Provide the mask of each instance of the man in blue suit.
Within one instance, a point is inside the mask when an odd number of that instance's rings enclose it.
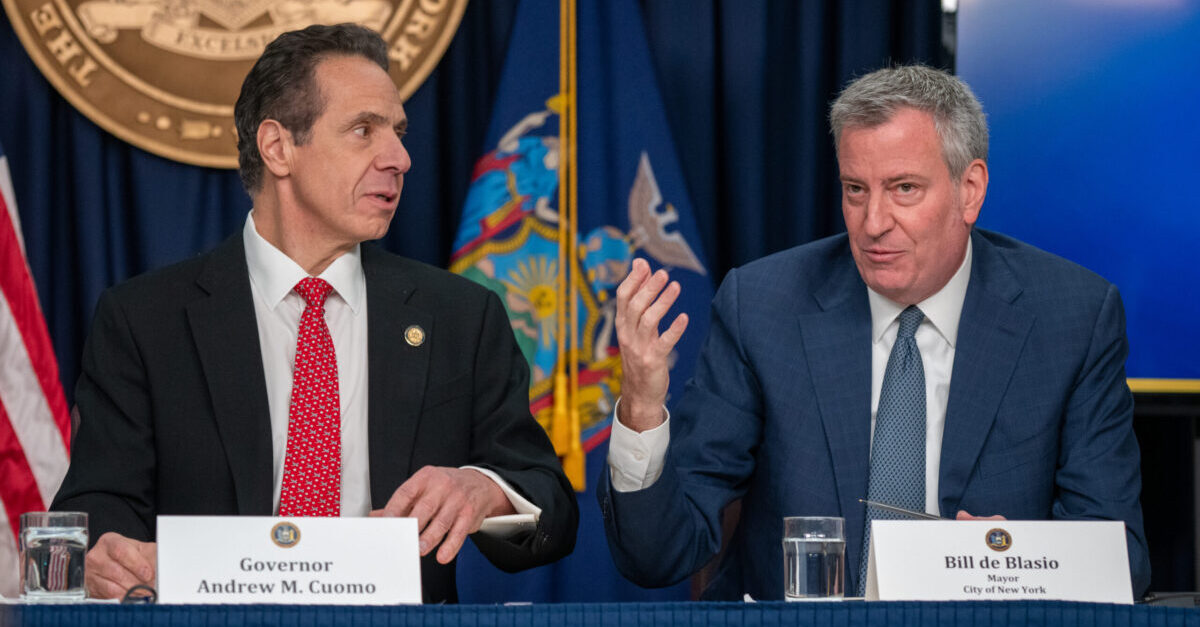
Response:
[[[973,229],[987,191],[987,127],[981,106],[968,87],[952,75],[918,65],[880,70],[852,82],[832,106],[830,119],[838,155],[847,233],[784,251],[729,272],[713,302],[711,327],[694,377],[672,416],[665,411],[669,354],[688,322],[681,313],[661,335],[658,326],[679,293],[679,285],[639,260],[618,292],[617,327],[625,373],[606,475],[598,492],[612,552],[621,572],[643,586],[667,585],[689,576],[709,562],[722,546],[722,510],[740,498],[740,518],[705,599],[782,598],[782,517],[824,514],[846,518],[846,591],[860,590],[866,520],[880,517],[860,503],[886,482],[876,462],[907,478],[899,488],[916,495],[918,510],[959,519],[989,514],[1013,519],[1124,520],[1135,597],[1148,588],[1149,571],[1140,506],[1139,452],[1132,428],[1133,403],[1123,372],[1127,349],[1122,302],[1115,286],[1080,266],[996,233]],[[898,411],[889,387],[895,348],[916,341],[916,384]],[[896,414],[916,415],[915,444],[894,442]],[[897,340],[904,318],[911,319],[903,343]]]

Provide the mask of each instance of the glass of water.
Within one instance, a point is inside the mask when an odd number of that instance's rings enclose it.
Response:
[[[88,531],[87,514],[80,512],[31,512],[20,515],[20,587],[22,599],[28,602],[66,602],[82,600],[86,595],[84,576],[84,561],[88,543]]]
[[[844,520],[840,517],[785,517],[783,539],[784,573],[784,596],[787,601],[820,600],[841,600],[844,596],[844,555],[845,549]]]

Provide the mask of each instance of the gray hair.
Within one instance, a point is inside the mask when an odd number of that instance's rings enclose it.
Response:
[[[831,106],[829,117],[836,150],[840,148],[840,138],[845,128],[856,127],[872,128],[887,123],[901,108],[912,108],[931,114],[942,145],[943,158],[953,179],[959,180],[969,164],[976,159],[987,160],[989,138],[986,120],[981,104],[967,84],[950,73],[921,65],[907,65],[877,70],[852,81],[841,93]]]

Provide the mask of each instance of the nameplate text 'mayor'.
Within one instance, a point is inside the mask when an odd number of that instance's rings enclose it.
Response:
[[[1129,604],[1133,603],[1124,524],[1118,521],[873,521],[867,584],[867,598],[885,600],[1057,600]]]

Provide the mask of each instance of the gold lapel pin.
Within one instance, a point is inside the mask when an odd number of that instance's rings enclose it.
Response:
[[[410,325],[405,331],[404,336],[407,342],[410,346],[417,347],[423,344],[426,338],[426,334],[423,328],[418,325]]]

